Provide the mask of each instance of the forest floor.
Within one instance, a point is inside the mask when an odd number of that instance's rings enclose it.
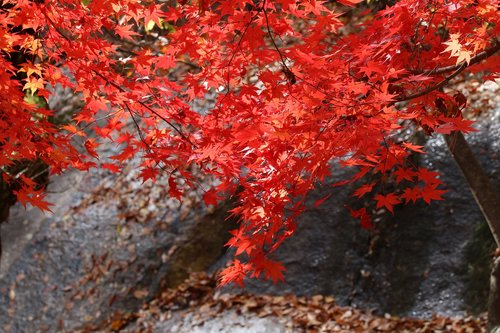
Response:
[[[236,295],[220,293],[215,278],[203,273],[196,273],[177,288],[164,291],[155,299],[145,304],[141,310],[135,313],[116,317],[110,321],[104,331],[125,333],[140,332],[258,332],[365,332],[461,332],[465,333],[486,332],[486,315],[475,317],[470,316],[449,318],[436,315],[429,319],[403,318],[389,315],[377,316],[368,311],[362,311],[348,307],[337,306],[333,296],[318,295],[310,297],[257,295],[240,294]]]

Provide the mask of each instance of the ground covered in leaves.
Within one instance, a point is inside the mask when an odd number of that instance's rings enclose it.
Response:
[[[203,274],[194,274],[185,282],[175,289],[164,291],[157,298],[145,304],[141,310],[135,313],[121,316],[109,321],[103,332],[120,332],[124,333],[141,332],[147,333],[164,332],[235,332],[228,320],[237,321],[237,325],[241,327],[237,332],[388,332],[486,332],[486,316],[474,317],[448,317],[434,316],[428,320],[411,318],[402,318],[390,315],[380,316],[373,315],[370,311],[362,311],[348,307],[339,307],[332,296],[317,295],[311,297],[255,295],[244,294],[234,295],[222,293],[217,289],[214,277]],[[264,318],[269,319],[260,330],[244,330],[244,324],[255,322]],[[219,318],[225,324],[217,326],[213,325],[214,318]]]

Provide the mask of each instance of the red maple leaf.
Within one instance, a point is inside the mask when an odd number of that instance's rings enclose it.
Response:
[[[393,193],[390,193],[386,195],[377,194],[375,197],[375,201],[376,199],[377,203],[376,207],[379,208],[385,207],[386,208],[392,213],[394,213],[393,208],[393,206],[399,203],[400,201],[398,197]]]
[[[42,211],[47,211],[52,213],[49,207],[53,205],[45,200],[45,194],[43,189],[37,190],[27,187],[23,187],[13,193],[16,195],[18,201],[25,207],[28,203],[34,207],[36,207]]]
[[[472,122],[461,117],[459,110],[467,105],[466,97],[440,88],[460,72],[483,81],[498,73],[498,44],[494,37],[500,23],[498,8],[484,1],[433,2],[429,13],[429,1],[400,0],[373,16],[357,10],[350,14],[360,29],[344,29],[338,8],[323,1],[280,0],[276,2],[212,0],[178,1],[179,5],[145,1],[108,0],[104,1],[57,1],[57,5],[41,5],[36,1],[10,1],[0,13],[1,82],[0,151],[1,179],[16,187],[19,201],[47,209],[48,205],[34,180],[19,174],[16,168],[30,161],[43,161],[54,174],[74,167],[84,171],[95,165],[88,156],[98,158],[99,145],[108,140],[120,146],[110,158],[120,163],[102,163],[102,167],[117,172],[124,161],[139,157],[142,180],[156,180],[159,171],[169,173],[169,195],[180,200],[188,187],[213,178],[218,186],[202,195],[206,205],[216,205],[223,195],[238,195],[238,206],[231,211],[240,218],[238,232],[229,243],[247,262],[235,261],[223,274],[222,283],[234,282],[240,285],[249,273],[279,282],[284,268],[263,255],[275,250],[294,230],[293,220],[305,209],[304,198],[330,174],[332,160],[344,167],[357,167],[361,171],[336,186],[369,179],[354,192],[355,197],[367,197],[378,181],[386,183],[389,175],[406,187],[385,195],[373,195],[377,207],[393,212],[395,204],[443,199],[438,174],[424,168],[417,171],[409,158],[412,152],[422,153],[424,147],[399,139],[421,127],[426,134],[473,131]],[[54,113],[37,105],[53,93],[47,86],[67,88],[81,98],[84,105],[64,127],[53,123]],[[366,228],[371,228],[371,217],[366,207],[350,212]],[[354,6],[362,0],[339,0],[342,4]],[[450,37],[443,43],[441,30],[444,25]],[[411,40],[425,47],[418,53]],[[315,207],[327,199],[328,195],[313,203]]]
[[[218,195],[216,190],[212,189],[210,189],[203,194],[203,199],[206,205],[212,205],[216,206],[218,203],[220,199],[220,198]]]
[[[313,203],[313,207],[317,207],[321,205],[323,203],[329,198],[330,198],[331,194],[329,194],[317,200]]]
[[[428,184],[441,184],[442,182],[438,179],[439,173],[434,171],[430,171],[429,169],[425,168],[420,168],[417,172],[418,178]]]
[[[446,190],[441,190],[437,189],[438,184],[433,184],[425,186],[422,190],[422,191],[421,195],[424,201],[429,204],[433,200],[443,200],[442,195],[448,191]]]
[[[155,181],[159,173],[157,169],[151,166],[148,166],[141,169],[140,172],[139,176],[142,178],[143,182],[145,182],[149,179],[151,179],[153,181]]]
[[[116,173],[120,171],[121,169],[121,167],[117,165],[110,163],[102,163],[100,166],[105,169],[109,170]]]
[[[139,36],[139,34],[132,30],[133,26],[134,25],[131,24],[127,25],[117,25],[114,30],[116,34],[117,34],[122,38],[126,39],[133,40],[132,36]]]
[[[405,200],[406,202],[407,203],[411,201],[414,203],[415,203],[418,198],[422,197],[422,188],[418,186],[411,188],[406,188],[401,196],[401,198]]]
[[[349,207],[347,206],[348,209],[351,215],[355,218],[359,218],[360,220],[361,227],[368,230],[372,229],[373,227],[370,214],[369,215],[365,207],[357,210],[353,210]]]
[[[183,193],[179,190],[176,182],[174,177],[170,176],[168,182],[169,186],[169,190],[168,191],[170,196],[179,200],[180,201],[181,201]]]
[[[402,145],[404,147],[413,151],[420,153],[425,154],[425,151],[422,150],[423,146],[417,145],[415,145],[411,143],[407,142],[403,142]]]
[[[252,274],[252,277],[259,277],[263,274],[265,279],[272,279],[275,284],[279,281],[284,281],[283,273],[285,270],[284,266],[279,262],[271,260],[267,258],[263,255],[257,255],[252,262],[255,268],[254,274]]]
[[[404,168],[400,167],[393,173],[396,177],[396,183],[398,184],[403,180],[413,181],[416,174],[414,171],[407,168]]]
[[[85,141],[84,146],[89,154],[93,157],[98,159],[99,157],[99,156],[95,149],[99,146],[98,145],[93,137]]]
[[[250,265],[241,263],[237,258],[231,264],[220,273],[219,283],[222,285],[226,285],[230,283],[235,283],[242,287],[244,286],[244,280],[248,272]]]
[[[353,196],[357,196],[359,198],[363,197],[366,194],[372,191],[373,187],[375,184],[376,183],[371,183],[369,184],[365,184],[361,186],[354,192]]]

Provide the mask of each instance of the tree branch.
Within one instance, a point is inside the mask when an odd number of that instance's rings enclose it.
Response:
[[[175,126],[169,120],[162,116],[156,111],[152,108],[146,104],[140,101],[136,102],[148,110],[161,119],[170,126],[174,129],[174,131],[178,133],[181,138],[187,142],[192,146],[196,148],[197,146],[179,129]],[[124,88],[109,80],[103,75],[95,70],[92,70],[95,74],[104,80],[109,84],[117,89],[122,92],[127,92]]]
[[[458,68],[457,70],[438,83],[423,90],[419,92],[417,92],[413,94],[398,97],[395,102],[392,103],[392,104],[417,98],[425,95],[435,90],[437,90],[443,88],[448,82],[459,74],[466,68],[468,67],[466,62],[463,62]]]
[[[489,48],[481,52],[472,58],[468,64],[465,60],[459,64],[443,67],[437,68],[433,70],[411,71],[412,74],[417,74],[432,75],[443,74],[448,72],[455,71],[453,73],[446,77],[440,82],[421,91],[409,95],[403,96],[398,97],[395,102],[391,103],[390,106],[398,102],[406,101],[420,97],[425,95],[435,90],[438,90],[442,88],[452,79],[458,75],[464,70],[469,67],[491,56],[497,52],[500,48],[500,43],[496,38],[494,44]]]
[[[446,77],[440,82],[421,91],[413,94],[398,97],[396,101],[392,103],[392,104],[417,98],[425,95],[435,90],[438,90],[444,87],[448,82],[459,74],[464,70],[469,67],[491,56],[497,52],[500,48],[500,43],[496,38],[494,43],[491,47],[471,58],[470,62],[463,61],[462,63],[456,65],[443,67],[433,70],[417,72],[411,72],[418,74],[433,75],[446,73],[451,71],[455,71],[453,73]]]
[[[410,73],[416,75],[420,74],[429,75],[443,74],[447,73],[452,72],[459,69],[465,62],[459,64],[442,67],[437,68],[432,70],[427,69],[423,70],[410,70]],[[491,56],[499,50],[500,50],[500,43],[496,38],[494,44],[490,47],[479,53],[475,56],[471,58],[469,63],[467,67],[475,64],[480,62],[485,59]]]

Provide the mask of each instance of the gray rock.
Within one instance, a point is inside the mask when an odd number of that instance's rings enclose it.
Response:
[[[19,205],[11,215],[11,223],[3,226],[5,260],[0,271],[0,307],[5,315],[0,316],[0,332],[47,332],[70,331],[83,327],[99,332],[99,323],[114,316],[134,311],[163,287],[176,285],[192,270],[204,269],[222,254],[229,224],[223,223],[225,206],[213,212],[200,204],[196,193],[181,205],[166,196],[167,181],[161,179],[154,185],[139,181],[133,167],[119,177],[95,170],[85,175],[75,172],[51,180],[49,201],[56,203],[53,215],[46,215],[30,210],[24,213]],[[302,295],[333,294],[340,305],[348,305],[403,315],[428,316],[434,312],[450,315],[460,314],[464,309],[465,274],[459,269],[464,263],[464,250],[473,238],[476,226],[482,222],[482,217],[463,179],[440,138],[433,138],[428,143],[429,154],[422,159],[423,164],[443,172],[443,180],[450,191],[446,195],[446,201],[429,206],[422,204],[397,208],[394,217],[379,221],[385,225],[378,233],[363,231],[342,207],[346,203],[353,203],[350,189],[339,191],[318,208],[310,209],[301,217],[296,234],[280,248],[276,255],[288,269],[285,283],[276,285],[259,281],[250,282],[245,292]],[[500,159],[497,139],[500,135],[500,108],[484,118],[478,124],[482,131],[469,136],[470,142],[495,183],[500,185]],[[236,316],[230,312],[219,318],[214,318],[195,328],[189,318],[171,322],[179,332],[227,330],[233,332],[282,332],[282,327],[271,320]],[[309,198],[311,203],[329,193],[332,187],[326,185],[317,189]],[[157,332],[168,332],[164,322],[157,324]],[[224,264],[226,257],[211,267],[215,269]],[[339,177],[347,175],[340,170]]]
[[[153,330],[154,333],[168,333],[172,332],[183,333],[284,333],[288,331],[283,324],[278,321],[278,318],[272,317],[259,318],[248,314],[239,314],[234,311],[228,310],[217,316],[218,317],[211,318],[199,323],[194,319],[194,311],[182,316],[178,314],[166,321],[158,323]]]
[[[5,244],[8,261],[2,265],[2,277],[0,281],[0,306],[8,315],[0,316],[0,330],[4,332],[42,332],[73,331],[78,328],[98,329],[101,322],[116,315],[134,311],[146,300],[153,297],[162,287],[175,285],[183,281],[190,271],[203,270],[223,253],[223,244],[227,241],[229,222],[224,222],[228,206],[215,210],[208,210],[200,201],[195,190],[181,206],[175,199],[168,199],[168,183],[165,177],[154,183],[143,183],[138,178],[136,169],[133,165],[121,175],[113,175],[100,171],[93,171],[85,175],[76,173],[55,179],[49,190],[54,192],[48,199],[55,203],[54,215],[44,216],[15,212],[8,226],[14,230],[3,230],[4,237],[12,239]],[[61,187],[61,193],[54,190]]]
[[[448,151],[443,139],[439,135],[429,139],[426,145],[428,153],[421,158],[422,166],[441,172],[444,185],[449,191],[444,195],[445,201],[435,201],[430,205],[423,203],[396,207],[394,216],[386,214],[378,223],[384,225],[376,233],[363,230],[342,206],[347,203],[359,208],[363,204],[350,197],[353,190],[349,188],[336,189],[333,195],[319,207],[308,209],[299,219],[296,233],[277,250],[274,257],[286,266],[285,282],[274,285],[260,280],[250,280],[244,292],[259,293],[309,295],[322,294],[335,296],[337,304],[366,309],[375,309],[378,314],[390,313],[397,315],[420,317],[430,317],[434,313],[451,316],[463,314],[465,310],[484,311],[487,298],[479,309],[477,304],[466,303],[466,293],[476,293],[476,297],[482,297],[489,284],[487,275],[483,277],[481,290],[471,290],[468,282],[472,278],[464,267],[474,267],[475,262],[468,262],[464,256],[464,251],[474,239],[479,225],[486,224],[465,180]],[[495,108],[479,117],[475,126],[479,131],[466,136],[474,152],[496,186],[500,189],[500,99],[496,98]],[[332,192],[331,186],[322,185],[309,196],[309,206]],[[335,182],[347,176],[348,172],[340,170],[335,176]],[[488,85],[487,89],[493,89],[493,98],[500,87]],[[211,268],[216,269],[223,265],[224,259]],[[487,236],[482,242],[492,241]],[[488,260],[486,265],[484,269],[488,272]]]

